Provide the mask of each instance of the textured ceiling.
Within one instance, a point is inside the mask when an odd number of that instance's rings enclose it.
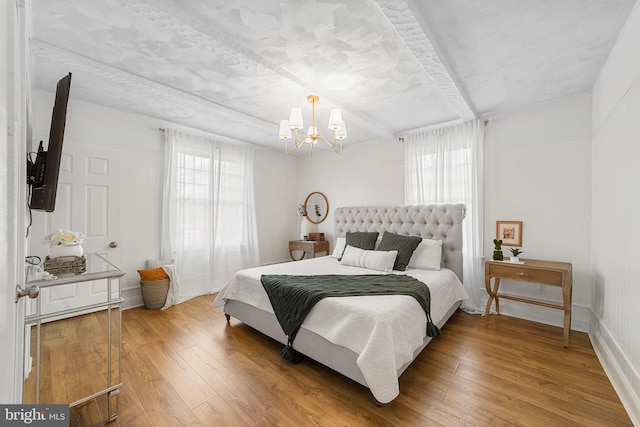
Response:
[[[310,123],[309,93],[321,96],[315,113],[320,132],[329,135],[326,125],[330,108],[341,107],[350,134],[344,146],[390,136],[399,132],[461,118],[468,120],[502,110],[549,101],[589,91],[633,5],[635,0],[413,0],[276,1],[270,0],[32,0],[33,25],[32,53],[35,59],[35,86],[50,91],[65,73],[73,72],[72,94],[74,98],[174,122],[235,139],[281,149],[282,142],[277,136],[279,119],[287,118],[292,105],[302,107],[307,127]]]

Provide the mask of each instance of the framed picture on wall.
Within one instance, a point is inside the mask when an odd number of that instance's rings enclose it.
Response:
[[[498,240],[502,240],[502,244],[505,246],[522,246],[522,221],[497,221],[496,230],[496,237]]]

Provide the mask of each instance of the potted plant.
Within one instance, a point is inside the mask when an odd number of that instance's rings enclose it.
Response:
[[[512,254],[511,258],[510,256],[510,261],[513,262],[519,262],[519,254],[523,253],[523,251],[519,248],[515,247],[517,248],[509,248],[509,249]]]
[[[493,240],[494,244],[494,249],[492,259],[498,261],[503,261],[503,254],[501,244],[502,246],[502,240],[495,239]]]

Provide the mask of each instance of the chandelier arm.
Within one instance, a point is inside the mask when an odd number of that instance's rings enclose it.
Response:
[[[338,154],[342,154],[342,142],[343,138],[337,138],[336,135],[336,131],[334,131],[334,138],[333,143],[329,142],[323,135],[318,135],[318,137],[322,139],[334,152]],[[339,148],[335,147],[339,146]]]
[[[288,149],[288,144],[286,140],[285,141],[285,153],[288,155],[293,153],[298,147],[299,146],[295,145],[291,148],[291,150]]]
[[[339,138],[339,149],[338,151],[335,147],[336,144],[333,144],[335,145],[331,147],[334,152],[338,154],[342,154],[342,148],[343,148],[342,144],[343,138]]]
[[[288,147],[288,143],[286,138],[285,141],[285,151],[287,155],[288,155],[292,153],[299,148],[300,148],[306,139],[306,136],[298,141],[298,134],[297,129],[294,129],[294,136],[293,141],[294,139],[294,144],[289,151]]]

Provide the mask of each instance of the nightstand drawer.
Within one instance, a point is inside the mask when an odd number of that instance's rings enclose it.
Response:
[[[540,270],[526,267],[526,265],[510,265],[498,263],[490,263],[488,275],[492,277],[499,277],[505,279],[509,279],[541,283],[552,285],[562,286],[562,274],[560,271]]]
[[[290,241],[289,244],[289,250],[292,251],[306,251],[310,252],[314,250],[313,249],[314,242],[310,241]]]
[[[329,255],[329,241],[313,241],[297,240],[295,241],[289,241],[289,253],[292,260],[296,261],[300,260],[305,257],[307,253],[315,257],[317,253],[324,252],[325,255]],[[298,258],[292,254],[296,251],[301,251],[302,255]]]

